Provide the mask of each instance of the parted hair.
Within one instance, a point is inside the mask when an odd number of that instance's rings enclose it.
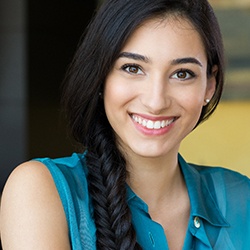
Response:
[[[130,210],[126,200],[126,180],[127,176],[126,165],[126,159],[118,149],[114,132],[107,119],[103,101],[99,94],[103,91],[106,78],[124,45],[133,32],[145,21],[154,18],[167,18],[171,16],[185,18],[191,22],[201,37],[207,57],[207,77],[211,77],[213,65],[218,65],[218,70],[216,77],[216,91],[209,104],[203,107],[198,124],[206,119],[212,114],[219,102],[222,92],[224,80],[224,60],[222,39],[219,26],[213,10],[207,0],[106,0],[98,10],[84,33],[74,57],[65,77],[62,101],[65,108],[70,128],[74,137],[87,151],[88,180],[89,190],[94,209],[94,218],[96,226],[97,249],[113,250],[141,249],[137,241]]]

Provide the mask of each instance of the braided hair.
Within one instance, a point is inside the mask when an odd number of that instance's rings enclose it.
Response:
[[[137,27],[147,20],[153,18],[166,18],[170,15],[188,19],[193,25],[201,36],[207,56],[208,64],[207,72],[208,78],[211,74],[213,65],[218,65],[218,72],[216,76],[217,84],[215,93],[209,105],[204,106],[198,123],[209,117],[215,109],[221,96],[224,79],[223,46],[219,26],[213,11],[207,0],[107,0],[99,9],[83,36],[66,76],[62,100],[67,113],[70,127],[75,138],[87,151],[86,160],[87,158],[89,191],[93,202],[97,240],[96,245],[98,249],[120,249],[124,250],[141,249],[136,239],[136,234],[132,224],[131,213],[126,200],[126,180],[127,176],[126,165],[126,159],[118,149],[114,132],[107,119],[103,101],[99,94],[103,91],[106,78],[126,41]]]
[[[102,122],[97,123],[92,127],[93,133],[91,133],[91,141],[88,146],[87,162],[89,171],[88,175],[89,187],[89,191],[92,197],[93,203],[95,210],[95,221],[97,230],[96,234],[97,238],[97,249],[141,249],[136,242],[135,232],[131,224],[131,215],[126,200],[126,164],[124,158],[115,145],[115,139],[112,130],[107,126],[108,121],[106,120],[106,125],[101,118]]]

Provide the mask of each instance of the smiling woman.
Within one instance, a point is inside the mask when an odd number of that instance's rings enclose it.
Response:
[[[179,153],[180,143],[190,132],[213,113],[221,97],[224,80],[223,48],[219,27],[212,8],[206,0],[106,0],[91,23],[67,73],[62,99],[68,115],[69,123],[75,138],[82,146],[81,151],[68,157],[56,159],[44,158],[27,162],[17,167],[8,179],[3,195],[1,213],[1,233],[4,249],[52,249],[56,250],[69,249],[112,249],[123,250],[142,249],[146,250],[161,249],[189,250],[222,249],[249,249],[250,217],[250,182],[248,178],[226,169],[206,167],[186,163]]]

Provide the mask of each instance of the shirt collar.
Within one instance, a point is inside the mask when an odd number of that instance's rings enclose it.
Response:
[[[196,168],[189,164],[185,162],[185,161],[180,154],[178,157],[179,164],[183,174],[187,188],[189,196],[191,207],[191,216],[198,216],[204,219],[214,226],[224,227],[228,227],[229,225],[211,194],[210,194],[208,185],[202,180],[202,176]]]
[[[196,216],[200,217],[204,219],[212,225],[220,227],[228,227],[229,225],[211,194],[210,194],[208,185],[203,181],[200,172],[196,168],[189,164],[183,159],[181,155],[178,155],[178,159],[180,167],[182,171],[187,188],[189,196],[191,207],[191,216],[195,217]],[[142,201],[131,189],[127,184],[127,201],[129,204],[130,200],[136,200],[136,206],[140,207],[143,211],[148,211],[147,204]]]
[[[136,195],[132,189],[131,189],[129,185],[127,185],[127,203],[130,204],[130,202],[133,202],[134,206],[138,207],[139,209],[144,211],[148,213],[148,206],[140,197]]]

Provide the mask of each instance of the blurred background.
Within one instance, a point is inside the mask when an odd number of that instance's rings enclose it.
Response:
[[[70,62],[82,33],[98,5],[98,1],[90,0],[46,0],[42,1],[24,0],[0,0],[0,7],[0,191],[2,189],[7,177],[16,165],[24,161],[37,157],[59,157],[71,154],[75,149],[74,143],[68,136],[64,120],[60,110],[60,86],[67,67]],[[211,0],[220,22],[225,43],[227,67],[226,84],[223,100],[215,114],[206,122],[197,128],[182,144],[181,152],[187,160],[200,164],[219,165],[234,169],[250,176],[250,134],[249,130],[250,116],[250,0]]]

